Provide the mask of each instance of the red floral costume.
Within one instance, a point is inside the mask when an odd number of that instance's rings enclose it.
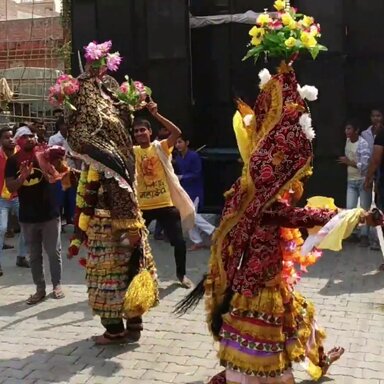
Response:
[[[298,91],[296,77],[291,67],[283,65],[262,90],[255,105],[253,124],[244,128],[247,132],[249,143],[247,149],[249,156],[244,161],[243,175],[227,194],[221,223],[214,237],[209,272],[205,282],[206,302],[208,314],[207,320],[214,337],[220,344],[218,356],[226,371],[212,379],[213,384],[225,383],[270,384],[290,382],[292,362],[302,362],[315,380],[322,375],[321,365],[324,357],[322,345],[324,334],[316,325],[313,305],[295,291],[292,282],[287,276],[285,269],[292,261],[286,262],[285,255],[295,254],[295,250],[287,250],[291,239],[300,238],[294,230],[290,231],[285,228],[310,228],[324,225],[335,215],[335,211],[292,207],[283,197],[293,189],[299,180],[311,174],[312,146],[298,121],[307,108]],[[243,117],[251,109],[240,102],[239,110]],[[297,240],[294,247],[302,245]]]

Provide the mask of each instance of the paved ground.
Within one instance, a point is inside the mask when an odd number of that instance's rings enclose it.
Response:
[[[161,304],[145,318],[145,329],[140,344],[122,347],[96,348],[89,339],[92,335],[98,334],[102,331],[97,318],[93,319],[88,308],[85,287],[83,280],[84,271],[76,261],[64,261],[65,290],[68,298],[58,302],[50,298],[40,305],[30,308],[23,303],[33,289],[29,270],[22,270],[14,266],[15,251],[7,251],[2,263],[6,274],[0,278],[0,383],[13,384],[78,383],[105,384],[132,383],[156,384],[167,383],[202,384],[213,374],[219,370],[215,357],[214,346],[206,331],[202,306],[193,313],[177,320],[171,313],[173,306],[186,293],[173,280],[174,265],[171,250],[164,242],[155,242],[154,248],[161,279]],[[342,360],[331,369],[332,378],[322,381],[326,383],[349,384],[359,383],[384,384],[384,274],[376,273],[375,269],[382,259],[380,253],[364,251],[349,245],[342,254],[326,254],[303,280],[299,289],[317,303],[319,322],[328,328],[328,347],[334,344],[344,346],[347,352]],[[196,281],[206,269],[208,252],[189,254],[189,274]],[[296,370],[297,383],[309,383],[304,372]]]

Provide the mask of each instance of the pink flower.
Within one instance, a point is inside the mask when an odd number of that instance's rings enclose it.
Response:
[[[274,30],[278,30],[282,28],[283,28],[283,24],[282,24],[281,20],[276,19],[272,21],[269,25],[270,28]]]
[[[134,85],[137,91],[141,93],[144,92],[145,92],[145,87],[143,83],[139,81],[134,81]]]
[[[106,56],[111,48],[112,47],[112,43],[111,41],[107,41],[103,43],[99,44],[96,44],[98,43],[94,41],[90,43],[85,47],[84,46],[85,52],[85,58],[89,61],[95,61],[100,59]]]
[[[93,61],[98,60],[103,57],[103,52],[99,45],[95,42],[91,42],[84,48],[85,50],[85,57],[87,61]]]
[[[110,71],[117,71],[121,63],[122,59],[119,53],[120,52],[115,52],[115,53],[107,55],[107,66]]]
[[[52,92],[56,94],[60,94],[62,92],[62,88],[60,83],[57,82],[53,87],[50,88],[52,88]]]
[[[123,93],[128,93],[130,89],[130,86],[128,82],[123,82],[125,83],[122,83],[120,87],[120,91]]]
[[[79,88],[78,84],[70,82],[68,82],[64,87],[64,93],[67,95],[71,95],[77,92]]]
[[[112,41],[110,40],[108,41],[107,41],[98,45],[100,49],[103,53],[105,55],[109,52],[112,47]]]

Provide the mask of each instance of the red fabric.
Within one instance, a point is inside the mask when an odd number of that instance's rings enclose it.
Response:
[[[48,147],[40,146],[35,151],[35,155],[39,164],[39,166],[45,177],[49,183],[54,183],[62,179],[69,169],[66,167],[62,166],[62,170],[58,171],[53,164],[64,159],[66,151],[63,147],[57,146]]]
[[[215,376],[210,380],[208,384],[226,384],[226,375],[225,371],[223,371]]]
[[[280,226],[289,227],[311,227],[324,224],[333,216],[332,212],[294,208],[275,203],[264,212],[266,204],[275,198],[284,186],[295,177],[298,172],[303,169],[312,158],[312,146],[298,122],[301,115],[306,107],[297,90],[296,74],[292,71],[274,76],[272,81],[281,88],[283,104],[280,119],[265,138],[260,142],[250,159],[250,174],[256,190],[252,200],[239,221],[229,232],[223,241],[222,252],[222,258],[227,274],[227,280],[234,292],[238,292],[248,297],[253,296],[264,283],[272,279],[282,271],[282,254],[280,246]],[[261,125],[265,122],[274,103],[270,91],[262,91],[255,104],[256,130],[260,129]],[[234,192],[230,195],[226,201],[223,213],[223,218],[237,211],[244,198],[239,179],[232,188]],[[300,107],[295,109],[294,104]]]
[[[266,212],[262,214],[260,221],[255,224],[251,220],[244,218],[232,231],[225,241],[231,242],[234,255],[230,258],[228,253],[226,267],[228,277],[232,283],[232,289],[248,297],[253,296],[257,291],[267,281],[272,279],[282,271],[283,261],[281,246],[280,227],[294,228],[298,227],[305,228],[310,228],[319,225],[324,225],[337,213],[333,211],[303,208],[294,208],[282,203],[277,202],[270,207]],[[229,252],[224,246],[224,253]],[[237,249],[245,250],[238,253]],[[247,247],[243,248],[246,242]],[[238,268],[241,262],[241,269]]]

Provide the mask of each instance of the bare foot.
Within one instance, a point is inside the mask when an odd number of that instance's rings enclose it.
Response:
[[[327,374],[329,367],[335,362],[341,358],[345,351],[344,348],[340,347],[335,347],[328,352],[324,363],[322,367],[323,375],[323,376]]]

